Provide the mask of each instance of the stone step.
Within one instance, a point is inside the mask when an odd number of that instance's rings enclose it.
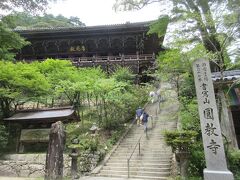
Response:
[[[137,138],[127,138],[122,141],[123,142],[134,142],[132,143],[139,141],[139,137],[135,137]]]
[[[147,171],[135,171],[131,170],[133,171],[129,170],[131,171],[129,172],[132,178],[132,176],[147,176],[162,177],[166,177],[170,175],[170,172],[163,172]],[[101,170],[100,173],[102,175],[120,175],[118,174],[123,175],[128,174],[128,173],[127,169],[126,171],[122,171],[108,170]]]
[[[140,161],[150,162],[150,161],[155,163],[158,162],[162,161],[171,162],[172,160],[172,158],[168,157],[170,158],[162,157],[155,158],[153,157],[144,157],[132,156],[130,160],[130,162],[137,161],[137,160]],[[114,156],[110,157],[110,158],[108,162],[120,162],[118,163],[122,162],[120,163],[124,162],[123,163],[127,162],[128,157],[121,157]]]
[[[153,168],[170,168],[171,166],[171,164],[169,163],[146,163],[148,162],[135,163],[131,162],[130,165],[130,167],[144,167],[148,168],[146,167]],[[126,162],[124,163],[114,162],[116,163],[112,162],[108,162],[106,166],[117,167],[127,167],[127,163]]]
[[[164,143],[166,142],[161,141],[157,141],[156,143],[156,141],[152,143],[153,142],[149,142],[144,140],[145,141],[141,141],[140,144],[141,145],[142,144],[143,145],[147,145],[143,148],[148,148],[148,145],[153,145],[155,146],[153,146],[156,150],[155,145],[159,146],[165,146],[170,148],[171,147],[167,146],[168,145]],[[123,142],[122,141],[119,145],[119,147],[123,146],[122,147],[131,146],[135,146],[140,143],[136,141],[137,142],[132,143],[132,144]]]
[[[140,148],[140,151],[143,153],[171,153],[172,151],[171,149],[167,148],[162,148],[160,151],[158,147],[158,149],[146,149]],[[125,153],[133,152],[133,149],[131,148],[126,148],[128,147],[123,148],[119,147],[115,152],[120,152],[122,153],[127,152]],[[138,149],[136,149],[135,152],[138,152]]]
[[[170,155],[165,155],[167,156],[161,155],[145,154],[140,154],[140,155],[136,153],[137,154],[133,154],[132,157],[133,158],[137,158],[135,157],[140,158],[155,158],[159,159],[160,157],[160,159],[165,158],[171,159],[173,157]],[[130,158],[128,157],[132,154],[128,153],[130,154],[113,154],[112,157],[116,158],[125,159]]]
[[[156,135],[156,137],[149,134],[148,133],[147,139],[145,135],[142,137],[140,141],[142,142],[144,141],[149,142],[150,141],[154,141],[165,142],[164,138],[162,137],[157,137]],[[139,140],[139,138],[135,138],[137,139],[126,139],[121,142],[127,142],[131,143],[138,142]]]
[[[152,148],[156,149],[158,147],[163,147],[161,146],[166,147],[167,147],[171,148],[164,143],[160,142],[157,143],[156,141],[155,143],[149,142],[140,142],[140,145],[144,145],[143,149],[144,147],[145,149],[149,147],[150,149],[149,145],[155,145],[150,148],[154,147]],[[134,144],[120,143],[119,148],[124,147],[134,147],[139,143],[135,142]]]
[[[158,147],[161,146],[159,147],[163,146],[167,146],[167,145],[161,142],[154,142],[156,143],[152,142],[150,143],[146,142],[142,143],[144,142],[140,143],[140,147],[142,144],[143,146],[148,145],[148,146],[153,145],[156,147],[156,146]],[[128,143],[122,143],[121,142],[120,147],[135,147],[138,143],[135,142],[134,144]]]
[[[156,148],[143,149],[143,147],[140,147],[140,150],[143,152],[160,152],[162,150],[166,152],[171,152],[171,149],[169,147],[165,146],[161,146]],[[121,146],[115,151],[122,152],[133,152],[133,148],[131,147],[121,147]],[[137,147],[136,150],[134,151],[137,151]]]
[[[150,160],[145,160],[144,162],[147,163],[156,163],[154,164],[158,163],[160,164],[165,163],[169,163],[172,161],[169,159],[151,159],[153,160],[148,159]],[[127,160],[125,159],[112,159],[110,158],[108,162],[114,163],[112,162],[124,163],[122,164],[127,163]],[[143,161],[144,160],[138,159],[132,159],[131,158],[130,163],[139,163],[143,162]]]
[[[155,156],[172,156],[172,153],[170,152],[160,152],[162,153],[156,152],[142,152],[141,150],[140,155],[143,156],[152,156],[150,155]],[[116,151],[111,155],[116,156],[127,156],[131,154],[131,152],[120,152]],[[138,148],[137,151],[134,152],[133,155],[139,155]]]
[[[162,140],[157,138],[155,139],[156,138],[151,138],[149,135],[147,140],[143,140],[139,142],[143,142],[147,144],[157,144],[166,145],[166,143],[162,138]]]
[[[167,180],[167,177],[160,177],[144,176],[140,176],[132,175],[131,174],[130,179],[135,180]],[[104,176],[106,177],[119,178],[129,179],[127,175],[105,175],[100,174],[96,176],[101,176],[105,177]]]
[[[116,152],[112,154],[112,157],[121,157],[119,158],[130,157],[128,156],[132,155],[132,157],[144,157],[149,158],[147,157],[162,158],[172,158],[172,154],[168,153],[170,154],[164,153],[161,154],[159,153],[160,154],[156,153],[147,152],[143,153],[145,152],[140,152],[140,155],[138,151],[136,151],[136,152],[132,154],[131,152],[125,153],[118,153]]]
[[[153,167],[136,167],[133,166],[129,167],[129,169],[132,171],[143,171],[158,172],[168,172],[170,171],[170,167],[166,168],[158,167],[159,168]],[[126,171],[128,170],[128,167],[127,166],[123,167],[117,167],[105,166],[104,165],[103,170],[107,170],[122,171]]]
[[[129,165],[130,167],[130,179],[149,180],[167,180],[167,177],[170,176],[170,171],[173,153],[172,155],[172,149],[165,144],[163,132],[166,130],[176,130],[176,122],[172,121],[171,122],[163,121],[163,119],[167,119],[173,113],[166,113],[162,116],[163,112],[163,108],[161,114],[157,115],[157,117],[150,118],[148,125],[148,130],[146,135],[143,130],[143,126],[138,126],[135,124],[128,134],[120,144],[118,148],[116,149],[100,171],[99,175],[105,177],[116,177],[124,179],[128,178],[127,158],[132,155]],[[139,153],[138,146],[137,144],[141,136],[140,147],[140,156]],[[154,109],[150,110],[150,108],[153,108],[151,104],[148,108],[150,115]],[[168,111],[172,109],[172,107],[168,107]],[[173,110],[177,112],[177,107],[176,110],[174,108]],[[135,146],[137,148],[134,150]]]
[[[156,156],[158,157],[150,156],[141,156],[135,155],[131,157],[131,160],[142,160],[146,161],[151,160],[171,160],[172,158],[172,156],[166,156],[168,157],[162,156]],[[121,159],[126,160],[130,157],[128,156],[113,156],[109,158],[111,159],[109,160],[114,160],[116,159],[123,160]]]
[[[140,155],[145,154],[161,155],[167,154],[168,155],[172,154],[172,151],[168,150],[164,151],[166,152],[162,151],[158,151],[148,150],[144,150],[140,149]],[[118,154],[119,155],[124,155],[124,154],[126,155],[133,154],[131,153],[139,155],[139,151],[137,147],[133,153],[133,149],[120,149],[115,151],[112,155]]]

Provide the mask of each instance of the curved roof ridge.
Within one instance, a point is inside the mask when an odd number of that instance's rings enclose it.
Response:
[[[153,22],[157,20],[157,19],[155,20],[148,21],[136,22],[130,22],[115,24],[96,25],[90,26],[81,26],[65,27],[48,27],[32,28],[23,28],[21,27],[13,30],[16,32],[23,32],[36,31],[55,30],[53,31],[70,30],[87,29],[93,29],[104,28],[118,26],[116,27],[127,26],[144,25],[148,25]]]

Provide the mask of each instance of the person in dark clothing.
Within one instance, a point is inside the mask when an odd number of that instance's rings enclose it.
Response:
[[[144,110],[143,115],[142,121],[144,126],[144,131],[147,131],[147,125],[149,114],[147,114]]]
[[[144,110],[140,107],[138,107],[138,109],[136,111],[136,115],[137,125],[140,126],[141,119],[140,118],[143,113]]]

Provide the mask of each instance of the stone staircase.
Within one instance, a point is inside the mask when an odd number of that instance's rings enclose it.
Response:
[[[172,104],[165,108],[169,109],[169,106],[173,106],[172,108],[170,107],[171,112],[165,112],[164,107],[156,117],[156,108],[158,104],[156,103],[146,107],[146,111],[151,115],[155,114],[155,118],[149,118],[151,119],[148,124],[149,128],[147,135],[143,132],[143,126],[138,127],[137,125],[134,125],[127,135],[121,142],[118,147],[111,155],[107,162],[103,166],[100,171],[96,176],[101,177],[107,177],[130,178],[146,180],[150,179],[163,180],[167,179],[170,175],[172,156],[171,148],[166,145],[163,138],[162,132],[167,129],[167,130],[176,129],[176,121],[165,121],[174,114],[173,110],[177,111],[176,105]],[[128,166],[127,159],[132,155],[129,165],[129,177],[128,174]],[[140,144],[140,155],[139,152],[139,145],[137,143],[141,137]],[[137,147],[133,153],[135,145]]]

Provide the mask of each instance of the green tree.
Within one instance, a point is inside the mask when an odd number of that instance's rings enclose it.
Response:
[[[13,29],[30,28],[46,28],[65,27],[80,27],[85,26],[85,24],[81,22],[79,18],[77,17],[73,17],[67,18],[61,15],[55,16],[51,14],[44,14],[43,16],[35,15],[30,14],[25,12],[16,12],[5,16],[1,19],[3,23],[4,23],[9,26],[8,27]]]
[[[1,124],[0,125],[0,147],[1,145],[0,153],[5,149],[7,145],[7,141],[8,133],[5,126]]]
[[[116,79],[119,83],[119,81],[128,82],[130,83],[133,82],[134,78],[134,76],[130,69],[127,67],[119,67],[121,66],[117,67],[115,72],[112,75],[112,77]]]
[[[0,60],[4,59],[5,60],[12,60],[14,57],[14,51],[21,49],[21,48],[27,44],[24,40],[23,38],[22,38],[17,34],[8,29],[6,25],[1,21],[0,22]],[[0,8],[1,12],[10,12],[14,10],[24,10],[24,11],[33,13],[40,12],[46,9],[48,3],[56,0],[1,0],[0,3]],[[1,13],[0,16],[2,16]]]
[[[0,23],[0,60],[13,60],[15,56],[14,50],[15,52],[20,49],[24,46],[28,44],[24,39],[17,34],[13,32],[8,28],[7,29],[6,25],[1,22]]]
[[[46,60],[40,63],[38,62],[33,62],[32,64],[38,69],[41,74],[43,74],[49,83],[51,88],[50,87],[48,95],[45,100],[46,104],[53,107],[55,103],[55,101],[59,99],[58,91],[57,90],[60,84],[64,81],[76,82],[77,80],[77,71],[76,67],[73,66],[71,62],[66,60],[62,60],[46,59]],[[51,101],[51,104],[48,104],[48,99],[52,100]]]
[[[219,69],[225,69],[225,62],[226,58],[225,53],[227,43],[230,39],[228,34],[220,34],[217,32],[216,25],[220,25],[213,19],[214,10],[217,6],[226,5],[228,9],[225,11],[230,13],[228,14],[239,12],[239,1],[233,1],[229,0],[225,1],[220,0],[214,1],[210,0],[171,0],[172,6],[173,4],[172,15],[169,21],[176,21],[180,20],[186,22],[191,22],[191,26],[186,25],[185,31],[188,37],[193,37],[189,40],[197,42],[195,40],[201,41],[207,51],[211,52],[216,54],[217,59],[211,59],[215,60],[219,67]],[[117,0],[114,6],[116,9],[119,8],[125,10],[140,9],[149,4],[158,2],[160,3],[165,2],[162,0]],[[200,38],[197,36],[199,35],[192,32],[199,32]]]
[[[28,12],[35,13],[40,11],[40,12],[46,9],[49,2],[53,2],[57,0],[1,0],[0,3],[0,9],[4,11],[12,11],[17,9],[21,9]]]
[[[20,102],[23,103],[41,96],[47,94],[50,87],[48,82],[46,78],[40,73],[38,69],[31,64],[17,63],[8,62],[0,61],[0,68],[1,66],[0,73],[0,107],[2,114],[3,112],[3,117],[9,117],[12,111],[16,110],[16,109]]]

